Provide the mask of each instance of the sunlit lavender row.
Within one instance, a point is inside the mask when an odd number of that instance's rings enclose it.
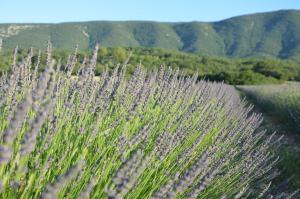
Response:
[[[277,160],[269,150],[274,143],[272,137],[266,137],[265,132],[257,130],[262,120],[260,115],[251,113],[251,107],[246,106],[232,87],[227,85],[197,80],[197,76],[187,77],[179,71],[162,67],[158,70],[145,71],[141,65],[137,66],[133,76],[125,79],[126,63],[116,66],[112,72],[105,71],[98,79],[94,74],[98,48],[96,48],[92,57],[83,61],[76,77],[71,75],[77,62],[76,51],[65,64],[51,58],[51,46],[49,42],[46,64],[38,60],[35,64],[31,62],[34,52],[30,51],[20,63],[15,55],[11,71],[1,76],[0,91],[0,115],[1,157],[0,162],[1,198],[216,198],[231,198],[264,197],[267,193],[271,180],[275,175],[272,169]]]

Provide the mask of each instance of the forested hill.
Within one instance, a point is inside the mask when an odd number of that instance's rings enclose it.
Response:
[[[36,47],[41,48],[45,47],[45,43],[50,36],[55,48],[69,49],[73,48],[76,43],[83,49],[93,47],[97,41],[103,46],[133,46],[151,47],[191,52],[206,55],[237,57],[259,57],[264,56],[268,57],[289,58],[300,61],[300,10],[283,10],[273,12],[255,14],[236,17],[216,22],[187,22],[173,23],[134,21],[115,22],[111,21],[77,22],[54,24],[0,24],[0,37],[3,38],[3,45],[7,48],[14,48],[17,44],[21,47]]]

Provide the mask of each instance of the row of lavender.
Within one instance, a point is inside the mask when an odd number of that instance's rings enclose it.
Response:
[[[242,90],[253,99],[259,103],[265,110],[271,113],[276,115],[285,122],[293,129],[300,133],[300,84],[296,82],[291,82],[281,85],[272,85],[250,86],[244,86],[238,87]]]
[[[251,107],[247,107],[244,101],[240,101],[237,94],[233,88],[222,84],[197,81],[197,76],[187,78],[177,70],[166,69],[162,67],[157,71],[146,71],[139,65],[130,79],[125,78],[126,63],[115,67],[112,73],[104,72],[100,78],[94,78],[98,47],[90,60],[85,59],[76,77],[70,75],[77,62],[76,53],[70,56],[68,62],[63,68],[51,58],[51,43],[48,47],[46,69],[39,74],[40,62],[33,66],[31,62],[32,51],[19,63],[15,57],[11,73],[2,75],[0,83],[0,134],[1,138],[0,159],[1,198],[197,198],[244,198],[248,196],[262,197],[266,194],[273,175],[272,168],[277,160],[270,152],[273,137],[266,137],[265,132],[256,130],[261,122],[261,116],[251,113]]]

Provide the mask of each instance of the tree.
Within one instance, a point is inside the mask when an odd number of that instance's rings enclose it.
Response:
[[[126,52],[123,48],[119,47],[118,47],[114,49],[113,50],[113,58],[119,62],[121,62],[125,61],[126,57]]]
[[[100,47],[99,52],[99,57],[102,58],[106,56],[107,56],[108,52],[107,48],[105,47]]]
[[[2,49],[2,43],[3,45],[2,41],[2,38],[0,38],[0,53]]]

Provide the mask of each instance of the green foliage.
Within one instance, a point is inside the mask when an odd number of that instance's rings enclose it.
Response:
[[[281,172],[279,177],[276,180],[282,183],[283,182],[282,187],[283,185],[283,187],[288,185],[289,190],[294,190],[300,187],[300,172],[299,168],[300,162],[300,156],[299,149],[291,148],[293,147],[287,146],[289,147],[282,148],[279,152],[280,157],[282,157],[282,159],[278,164],[279,168]],[[287,181],[286,177],[289,177],[289,180]]]
[[[278,79],[284,80],[287,81],[300,80],[299,77],[299,71],[292,65],[296,64],[289,61],[283,62],[271,60],[263,60],[258,62],[254,65],[253,69],[255,72],[260,73],[268,77],[272,77]]]
[[[106,47],[100,47],[99,50],[99,58],[101,59],[106,57],[108,53],[108,51]]]
[[[123,48],[119,47],[118,47],[114,49],[113,48],[112,55],[113,59],[120,63],[125,61],[125,60],[127,57],[126,52]]]
[[[114,68],[116,63],[122,63],[130,56],[128,67],[128,73],[132,74],[134,68],[141,63],[146,69],[150,70],[154,68],[158,68],[161,64],[174,69],[179,68],[185,72],[187,76],[190,75],[198,74],[199,78],[204,78],[213,81],[223,81],[228,84],[237,85],[247,85],[281,83],[288,80],[293,80],[300,81],[300,64],[292,61],[288,61],[277,59],[253,59],[255,58],[233,59],[219,58],[208,56],[203,56],[192,54],[166,50],[150,48],[126,48],[118,47],[114,48],[106,47],[100,47],[96,70],[96,75],[100,75],[107,67],[110,70]],[[0,59],[2,59],[0,70],[7,71],[12,61],[11,52],[6,51],[1,55],[0,53]],[[56,49],[53,54],[55,60],[59,60],[63,63],[67,62],[68,55],[71,51]],[[78,55],[79,62],[83,61],[84,57],[91,55],[91,51],[80,51]],[[18,54],[22,55],[28,51],[20,49]],[[45,63],[46,56],[42,53],[42,59]],[[75,69],[79,69],[79,64],[78,64]],[[34,58],[35,60],[37,55],[36,54]],[[75,74],[76,70],[72,73]]]
[[[0,74],[4,74],[2,73],[5,72],[9,71],[9,70],[11,66],[12,61],[11,52],[0,52]]]
[[[280,80],[277,79],[272,77],[268,77],[260,73],[253,72],[252,70],[246,69],[248,70],[243,70],[239,72],[236,71],[232,72],[228,72],[228,71],[217,73],[218,74],[209,75],[206,77],[210,80],[219,81],[224,81],[225,83],[237,85],[248,85],[265,84],[276,83],[280,83]]]

